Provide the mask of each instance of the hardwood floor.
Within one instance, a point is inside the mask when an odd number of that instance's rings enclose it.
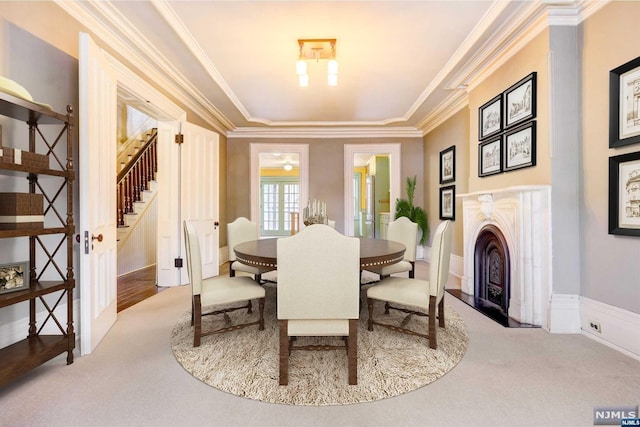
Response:
[[[156,286],[156,265],[118,277],[117,290],[117,313],[156,294],[166,288]],[[219,270],[219,275],[229,275],[229,262],[220,265]]]
[[[155,295],[163,289],[156,286],[156,267],[155,265],[119,277],[117,285],[117,311],[119,312],[145,299]]]

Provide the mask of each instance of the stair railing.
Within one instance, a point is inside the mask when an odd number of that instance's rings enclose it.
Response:
[[[126,214],[135,214],[134,203],[142,200],[142,191],[150,189],[150,181],[154,180],[157,172],[157,129],[154,128],[147,136],[144,144],[120,172],[118,172],[116,188],[117,196],[117,219],[118,227],[127,227],[124,219]]]

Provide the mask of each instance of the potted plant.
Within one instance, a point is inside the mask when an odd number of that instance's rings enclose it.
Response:
[[[419,231],[421,232],[421,236],[419,242],[421,246],[425,244],[429,234],[428,218],[426,212],[420,207],[414,206],[413,202],[416,185],[416,175],[412,178],[407,176],[406,183],[406,187],[407,199],[396,199],[395,219],[401,217],[405,217],[418,224]]]

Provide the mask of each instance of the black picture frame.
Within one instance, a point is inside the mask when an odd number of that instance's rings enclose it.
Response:
[[[480,143],[478,147],[478,176],[483,177],[501,173],[503,164],[502,155],[502,136],[499,136],[492,139]]]
[[[615,156],[609,158],[609,234],[617,235],[640,236],[640,152],[634,152],[621,155]]]
[[[503,120],[502,93],[501,93],[478,108],[478,137],[480,141],[500,133],[503,129]]]
[[[505,132],[503,143],[504,144],[502,153],[503,161],[503,171],[510,171],[523,168],[532,167],[536,165],[536,122],[533,121],[524,125]]]
[[[451,185],[449,186],[441,187],[439,192],[440,196],[439,211],[439,218],[442,220],[455,220],[455,185]]]
[[[440,184],[450,183],[455,181],[455,145],[440,152],[440,174],[439,180]]]
[[[536,117],[536,109],[537,73],[533,72],[510,87],[503,93],[504,103],[503,113],[504,117],[504,130],[523,123]]]
[[[638,100],[640,97],[640,56],[610,71],[609,76],[609,147],[614,148],[634,144],[640,142],[640,109],[638,106]]]

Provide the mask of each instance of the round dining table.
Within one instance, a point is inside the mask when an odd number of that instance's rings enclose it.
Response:
[[[360,269],[366,269],[372,267],[379,267],[393,264],[402,260],[406,249],[404,245],[398,242],[380,239],[364,238],[359,238],[360,242]],[[235,246],[234,251],[236,255],[236,260],[264,271],[269,271],[277,268],[277,238],[268,238],[264,239],[248,241]]]

